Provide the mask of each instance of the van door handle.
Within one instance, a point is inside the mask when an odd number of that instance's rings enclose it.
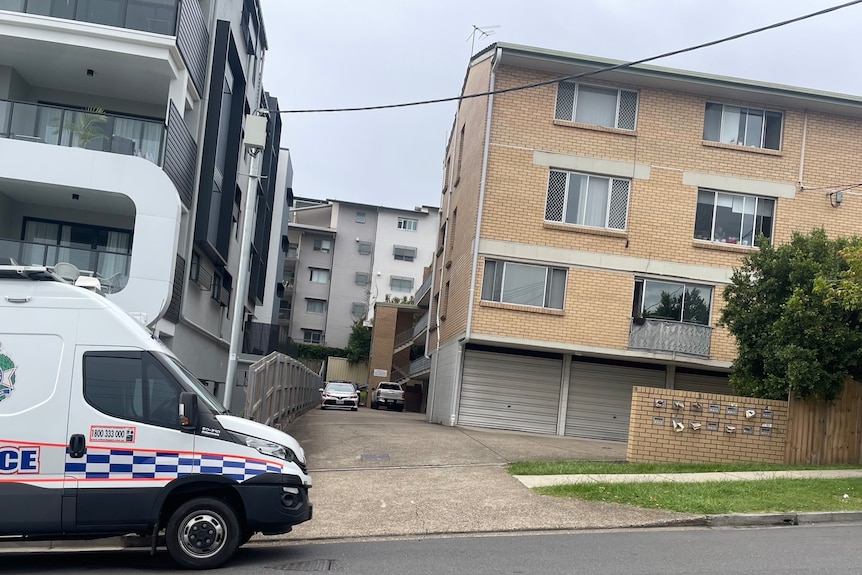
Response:
[[[82,458],[86,453],[86,447],[85,436],[82,434],[73,434],[70,439],[68,451],[71,458]]]

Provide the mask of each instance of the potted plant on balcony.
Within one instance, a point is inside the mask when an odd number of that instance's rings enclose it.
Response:
[[[62,117],[62,124],[59,118],[54,124],[54,129],[60,134],[67,132],[70,136],[69,144],[82,148],[92,149],[92,143],[105,137],[102,127],[108,121],[103,108],[90,107],[80,111],[65,113]]]

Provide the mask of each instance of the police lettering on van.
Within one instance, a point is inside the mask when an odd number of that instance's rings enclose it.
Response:
[[[35,474],[39,473],[39,459],[40,447],[25,447],[5,445],[0,445],[0,474]]]

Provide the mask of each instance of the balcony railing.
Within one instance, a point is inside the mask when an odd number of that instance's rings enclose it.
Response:
[[[427,331],[429,320],[429,313],[425,313],[412,328],[399,332],[394,339],[394,350],[395,352],[399,351],[409,344],[410,344],[419,336]]]
[[[0,10],[6,10],[99,24],[172,36],[176,34],[178,10],[181,3],[177,0],[129,0],[109,2],[94,2],[90,0],[0,0]]]
[[[423,282],[416,291],[415,294],[414,301],[418,304],[429,292],[431,287],[432,279],[431,273],[423,281]]]
[[[430,370],[431,359],[423,356],[410,362],[409,367],[409,373],[411,377],[414,377]]]
[[[125,254],[28,242],[0,239],[0,258],[11,258],[20,264],[53,267],[61,263],[70,264],[74,267],[64,266],[58,267],[57,274],[66,279],[73,281],[82,275],[98,278],[105,293],[115,293],[124,287],[128,281],[129,275],[130,256]]]
[[[390,380],[396,382],[402,382],[407,380],[410,378],[409,369],[409,365],[397,366],[393,364],[391,371]]]
[[[112,115],[95,109],[85,110],[5,100],[0,100],[0,137],[71,147],[142,157],[157,165],[162,166],[165,132],[165,127],[163,122]]]
[[[429,313],[425,313],[417,322],[414,326],[412,330],[412,334],[413,338],[414,338],[422,334],[427,330],[429,323]]]
[[[629,340],[629,348],[653,351],[670,352],[705,357],[709,357],[710,351],[711,330],[709,326],[673,321],[654,319],[632,319]]]

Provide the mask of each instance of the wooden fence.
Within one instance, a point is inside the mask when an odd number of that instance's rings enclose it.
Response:
[[[329,357],[327,361],[326,377],[327,381],[348,381],[363,384],[368,384],[369,368],[367,362],[361,362],[353,364],[349,363],[346,358],[333,357]]]
[[[840,397],[833,402],[790,399],[788,411],[788,427],[785,449],[785,462],[811,464],[848,463],[855,464],[862,463],[862,383],[852,380],[848,380]]]

